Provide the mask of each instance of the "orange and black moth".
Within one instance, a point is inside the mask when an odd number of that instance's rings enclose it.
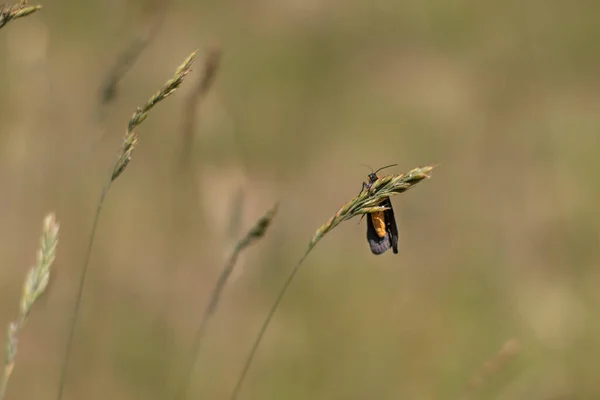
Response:
[[[382,254],[391,248],[394,254],[398,254],[398,232],[393,209],[389,196],[380,201],[378,205],[386,208],[385,210],[367,214],[367,239],[372,253],[376,255]],[[394,165],[389,165],[369,174],[368,177],[368,183],[363,182],[363,189],[369,190],[378,179],[377,172],[383,169]]]

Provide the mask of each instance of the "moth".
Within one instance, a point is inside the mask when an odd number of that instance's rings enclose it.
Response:
[[[377,204],[387,209],[371,213],[366,215],[367,223],[367,239],[371,252],[376,255],[382,254],[391,248],[394,254],[398,254],[398,231],[392,204],[389,197],[386,197]],[[371,172],[368,176],[368,182],[363,182],[362,190],[366,189],[369,190],[378,179],[377,172],[389,167],[396,166],[396,164],[381,167],[376,172]]]

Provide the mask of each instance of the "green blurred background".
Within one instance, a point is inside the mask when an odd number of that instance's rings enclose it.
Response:
[[[142,138],[130,165],[110,190],[98,228],[80,315],[64,399],[171,399],[207,299],[233,243],[278,199],[281,208],[267,237],[242,255],[207,334],[188,398],[227,399],[257,331],[290,269],[303,253],[315,230],[360,189],[368,169],[398,162],[392,173],[440,162],[431,179],[393,199],[400,232],[400,255],[372,256],[365,239],[366,225],[355,220],[340,225],[315,248],[288,292],[265,337],[239,399],[587,399],[600,399],[600,299],[598,181],[600,138],[600,3],[591,1],[339,0],[176,1],[167,6],[155,1],[54,1],[43,2],[41,12],[10,23],[0,31],[0,324],[16,317],[22,282],[35,257],[43,215],[54,209],[62,229],[49,293],[36,305],[22,336],[8,398],[42,399],[55,397],[74,297],[98,195],[112,168],[129,116],[166,80],[193,49],[201,49],[195,68],[179,91],[156,108],[138,131]],[[181,170],[184,106],[199,78],[206,50],[218,42],[223,56],[214,86],[198,108],[191,169]],[[117,99],[98,114],[99,91],[117,56],[158,17],[165,18],[156,35],[120,83]]]

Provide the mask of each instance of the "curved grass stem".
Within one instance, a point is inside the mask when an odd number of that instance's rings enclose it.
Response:
[[[230,400],[234,400],[237,398],[255,355],[258,349],[262,339],[284,296],[295,277],[300,267],[314,246],[314,245],[308,249],[308,250],[292,270],[288,276],[277,297],[265,319],[259,331],[246,360],[241,373],[236,383]]]
[[[76,298],[69,325],[69,331],[65,353],[60,375],[57,398],[61,400],[66,380],[66,375],[70,359],[70,355],[72,346],[77,318],[81,303],[83,290],[85,283],[92,249],[99,219],[104,201],[112,183],[112,178],[111,181],[106,185],[102,191],[96,211],[92,226],[85,257],[84,266],[80,278]]]
[[[246,359],[231,396],[229,400],[236,400],[238,396],[253,360],[266,331],[284,296],[304,261],[319,241],[329,232],[342,222],[357,216],[382,210],[378,205],[384,198],[407,191],[422,180],[430,177],[429,173],[436,167],[434,166],[417,167],[407,173],[383,177],[379,179],[367,190],[363,185],[363,190],[353,199],[340,208],[330,220],[319,228],[311,240],[306,251],[292,270],[275,300],[261,327]]]
[[[155,94],[145,103],[143,107],[138,107],[129,121],[123,142],[116,162],[112,170],[109,181],[103,189],[100,197],[93,222],[82,271],[79,281],[78,289],[73,311],[69,325],[69,331],[65,353],[65,357],[61,369],[58,387],[57,399],[61,400],[64,389],[76,324],[81,303],[83,290],[85,283],[92,249],[99,219],[105,199],[112,184],[125,170],[131,160],[132,154],[138,142],[139,136],[135,130],[147,117],[151,109],[157,104],[172,94],[181,84],[186,76],[190,71],[197,52],[193,52],[186,59],[177,69],[173,77],[164,84],[159,91]]]
[[[279,205],[276,205],[257,221],[244,238],[237,242],[235,247],[227,261],[218,279],[212,292],[210,300],[203,314],[191,348],[191,357],[186,368],[186,376],[182,384],[175,397],[178,400],[183,399],[189,388],[193,371],[203,339],[205,335],[207,326],[209,321],[215,312],[225,286],[234,268],[240,253],[259,239],[263,237],[276,214]]]

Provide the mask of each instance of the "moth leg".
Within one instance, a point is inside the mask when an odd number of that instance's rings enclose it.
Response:
[[[357,195],[357,196],[361,194],[365,189],[366,187],[368,190],[368,185],[364,182],[362,182],[362,186],[358,194]]]

